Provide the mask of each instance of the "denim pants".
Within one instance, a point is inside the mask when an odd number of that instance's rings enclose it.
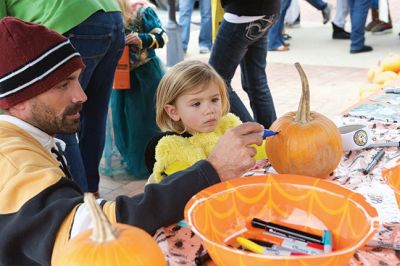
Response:
[[[211,8],[211,0],[199,0],[201,20],[199,38],[199,47],[205,47],[211,49],[212,43],[212,31]],[[189,41],[190,37],[190,28],[192,13],[194,6],[194,0],[179,0],[179,23],[181,27],[181,31],[182,45],[184,51],[187,51]]]
[[[322,0],[306,0],[307,2],[317,9],[321,11],[325,9],[327,7],[327,3]]]
[[[286,13],[292,1],[290,0],[282,0],[281,2],[280,13],[278,18],[274,25],[273,25],[269,31],[268,36],[268,50],[274,50],[284,45],[285,42],[283,38],[283,32],[285,20]]]
[[[350,13],[351,25],[351,43],[350,50],[355,51],[359,50],[363,48],[365,44],[365,25],[368,13],[369,8],[371,7],[372,1],[370,0],[349,0]]]
[[[116,66],[125,44],[124,28],[120,12],[96,12],[83,22],[64,34],[71,42],[81,55],[86,66],[80,77],[80,82],[88,98],[87,102],[84,103],[81,113],[81,129],[77,134],[69,135],[58,135],[57,137],[66,142],[66,150],[65,154],[74,180],[79,184],[83,191],[87,191],[94,192],[98,191],[99,179],[99,165],[103,150],[105,139],[106,120],[110,95]]]
[[[241,68],[241,76],[242,86],[248,95],[252,111],[254,116],[254,120],[268,128],[276,118],[276,113],[272,97],[267,83],[266,68],[267,42],[267,31],[274,22],[276,16],[272,15],[249,23],[235,24],[223,20],[219,28],[210,58],[209,62],[222,77],[226,82],[230,100],[231,112],[235,114],[244,122],[249,121],[253,121],[253,119],[241,100],[232,88],[231,82],[239,63]]]

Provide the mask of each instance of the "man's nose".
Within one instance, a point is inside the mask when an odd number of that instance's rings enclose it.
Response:
[[[83,103],[87,101],[87,97],[81,86],[80,82],[78,81],[76,81],[75,85],[74,83],[73,92],[72,101],[75,103],[79,102]]]

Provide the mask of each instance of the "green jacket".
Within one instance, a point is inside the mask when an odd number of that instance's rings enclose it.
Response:
[[[94,13],[101,10],[107,12],[120,11],[118,4],[115,0],[2,0],[0,3],[0,18],[7,16],[11,16],[19,18],[26,21],[41,24],[62,34],[63,34],[81,23]]]

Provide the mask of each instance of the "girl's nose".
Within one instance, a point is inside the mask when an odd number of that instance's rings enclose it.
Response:
[[[206,109],[205,107],[205,112],[206,114],[210,114],[214,113],[214,109],[212,105],[213,104],[207,104]]]

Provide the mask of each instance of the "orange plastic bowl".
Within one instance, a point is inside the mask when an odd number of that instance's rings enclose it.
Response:
[[[379,225],[377,212],[372,206],[368,204],[363,196],[326,180],[294,175],[269,175],[240,178],[212,186],[196,194],[187,204],[185,208],[185,219],[190,225],[194,233],[200,237],[213,260],[216,264],[229,266],[236,265],[303,265],[347,265],[355,250],[366,244],[378,230]],[[294,256],[290,257],[261,255],[244,251],[227,246],[226,241],[248,230],[250,220],[255,217],[266,220],[288,224],[297,229],[313,233],[317,230],[330,229],[332,234],[334,251],[326,254],[309,256]]]
[[[396,160],[390,162],[385,166],[389,168],[384,170],[383,171],[382,173],[385,178],[387,183],[393,190],[394,191],[398,206],[400,206],[400,159],[396,159]]]

